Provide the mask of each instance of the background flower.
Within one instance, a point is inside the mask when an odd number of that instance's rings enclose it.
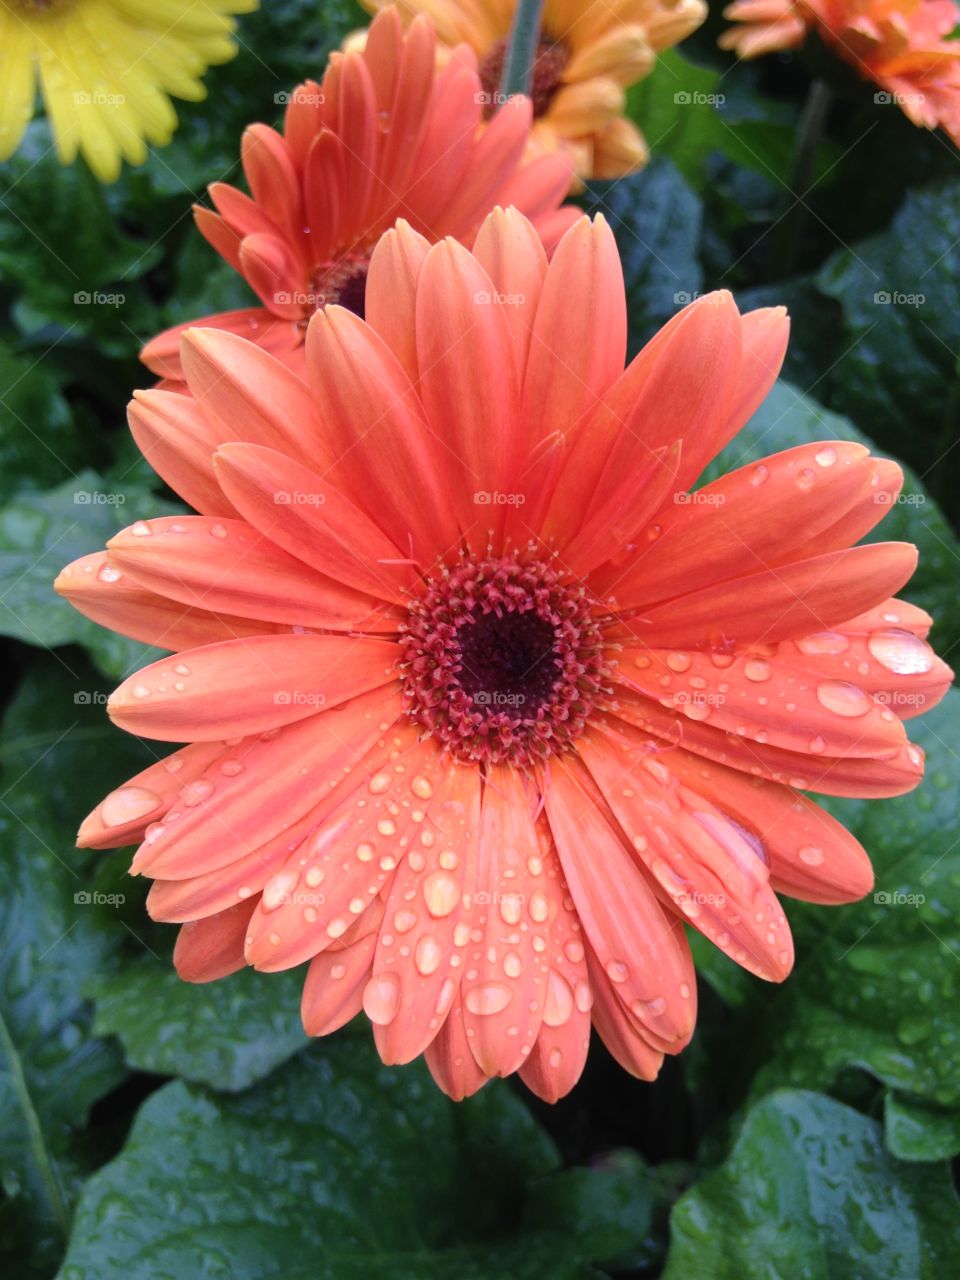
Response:
[[[138,166],[147,158],[147,144],[162,146],[169,142],[178,121],[168,96],[195,101],[205,97],[201,77],[208,66],[227,61],[236,54],[233,15],[253,10],[258,0],[155,0],[8,0],[0,9],[0,40],[5,64],[0,106],[0,161],[14,154],[32,115],[38,78],[60,160],[70,164],[80,152],[99,179],[110,183],[117,178],[122,160]]]
[[[497,204],[514,204],[535,219],[541,236],[551,249],[578,211],[559,207],[570,185],[570,165],[555,154],[525,159],[531,119],[530,102],[516,100],[481,133],[481,86],[469,48],[459,49],[443,69],[436,69],[436,42],[431,24],[420,17],[405,35],[396,9],[387,9],[374,20],[364,50],[337,56],[321,82],[308,81],[287,94],[283,134],[260,124],[245,130],[241,152],[251,197],[221,182],[209,189],[217,212],[199,206],[194,214],[202,234],[259,295],[263,306],[204,317],[202,322],[240,334],[300,367],[307,320],[319,308],[335,302],[363,315],[366,272],[375,242],[400,216],[433,242],[447,235],[470,241],[481,219]],[[180,378],[179,337],[193,319],[155,337],[141,355],[151,370],[168,378]]]
[[[703,22],[707,10],[703,0],[668,0],[651,4],[641,0],[612,6],[604,0],[568,3],[563,0],[546,0],[542,13],[542,35],[531,87],[534,111],[534,138],[546,151],[560,150],[570,156],[580,177],[615,178],[644,165],[648,152],[642,133],[624,115],[624,90],[650,73],[658,52],[680,42]],[[440,6],[413,0],[404,0],[400,11],[431,14],[441,38],[450,48],[464,42],[475,50],[489,114],[497,107],[506,49],[516,4],[485,0],[478,4],[454,1]],[[371,12],[382,7],[382,0],[364,0]]]
[[[861,76],[881,86],[915,124],[932,129],[941,125],[956,143],[960,143],[960,53],[950,37],[960,22],[960,8],[951,0],[873,0],[865,4],[839,0],[736,0],[724,10],[725,16],[745,25],[732,27],[721,35],[719,44],[745,58],[800,45],[810,30],[815,30],[835,54],[854,67]]]

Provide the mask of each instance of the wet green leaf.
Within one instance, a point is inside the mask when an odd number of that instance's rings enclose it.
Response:
[[[782,1090],[753,1106],[726,1162],[681,1197],[672,1214],[672,1244],[663,1280],[836,1280],[862,1280],[866,1277],[936,1280],[951,1272],[960,1244],[960,1208],[945,1165],[923,1167],[897,1162],[884,1148],[880,1126],[850,1108],[816,1093]]]

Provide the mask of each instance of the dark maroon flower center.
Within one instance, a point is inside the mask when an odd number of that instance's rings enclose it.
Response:
[[[568,748],[581,733],[608,676],[601,631],[584,588],[544,562],[508,557],[464,560],[428,580],[422,595],[412,602],[402,640],[404,689],[410,715],[462,760],[528,764]]]
[[[315,272],[311,280],[308,300],[311,304],[311,310],[319,310],[328,305],[336,304],[347,308],[363,319],[365,312],[365,296],[369,259],[366,255],[351,255],[331,264],[325,264]]]
[[[539,41],[537,56],[532,69],[530,92],[534,117],[540,117],[546,113],[555,94],[560,86],[562,74],[569,60],[569,53],[564,43],[543,37]],[[485,96],[484,117],[488,118],[493,115],[498,105],[508,42],[503,40],[493,46],[481,62],[478,71]]]

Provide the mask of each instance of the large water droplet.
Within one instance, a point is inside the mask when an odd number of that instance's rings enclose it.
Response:
[[[384,973],[373,977],[368,981],[363,994],[363,1008],[371,1022],[383,1026],[389,1025],[397,1015],[400,999],[400,983],[396,974]]]
[[[933,665],[933,653],[925,642],[910,632],[895,629],[872,632],[867,641],[867,647],[872,656],[885,668],[899,675],[922,674],[930,671]]]
[[[472,1014],[480,1016],[489,1016],[503,1011],[511,1001],[512,993],[507,986],[496,983],[488,983],[471,988],[464,997],[465,1006]]]
[[[442,948],[436,938],[431,935],[423,935],[417,945],[415,955],[415,963],[418,970],[422,975],[427,976],[435,972],[441,963],[442,955]]]
[[[161,803],[161,798],[154,792],[146,788],[135,786],[126,786],[118,789],[107,796],[100,805],[100,820],[105,827],[111,828],[141,819],[156,809]]]
[[[820,684],[817,689],[817,698],[821,705],[833,713],[846,718],[856,718],[866,715],[874,705],[872,699],[859,687],[850,683],[841,681],[831,681]]]
[[[558,1027],[563,1025],[569,1020],[574,1008],[573,992],[565,979],[554,971],[550,970],[547,981],[547,988],[543,1016],[544,1024],[551,1027]]]
[[[427,876],[423,884],[423,896],[430,914],[436,918],[441,918],[450,914],[460,901],[459,887],[453,876],[441,871],[436,871]]]

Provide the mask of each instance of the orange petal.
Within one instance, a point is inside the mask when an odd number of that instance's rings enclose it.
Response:
[[[577,747],[638,857],[669,902],[726,954],[754,974],[771,981],[783,981],[793,965],[793,945],[786,917],[769,885],[769,873],[761,845],[755,846],[737,826],[701,797],[679,785],[664,765],[642,746],[627,754],[609,738],[590,733]]]
[[[218,760],[227,750],[224,744],[214,742],[187,746],[152,764],[106,796],[84,820],[80,827],[76,842],[78,847],[103,849],[120,847],[139,841],[148,825],[157,820],[173,806],[180,791],[203,773],[212,762]]]
[[[179,977],[186,982],[201,983],[218,980],[244,967],[243,942],[248,920],[255,904],[253,899],[250,903],[241,903],[207,919],[184,924],[179,931],[174,950],[173,961]]]
[[[300,627],[342,630],[354,629],[385,633],[396,632],[401,615],[382,603],[311,570],[243,520],[217,520],[201,515],[141,521],[112,538],[108,546],[111,562],[143,587],[191,606]]]
[[[480,936],[467,959],[472,977],[463,984],[464,1019],[471,1051],[486,1076],[506,1076],[519,1068],[534,1046],[544,1014],[549,964],[544,952],[550,916],[563,908],[556,885],[547,882],[531,810],[537,799],[526,792],[520,774],[508,767],[494,767],[486,775],[483,800],[474,926]],[[568,1019],[573,1009],[573,990],[567,986],[570,1007],[561,1009],[559,1000],[550,1005],[557,1024]]]
[[[364,1008],[373,1023],[377,1050],[385,1063],[406,1063],[427,1048],[446,1018],[468,959],[471,936],[471,901],[478,882],[477,844],[480,821],[480,783],[478,770],[427,757],[408,785],[421,816],[411,831],[411,844],[391,886]]]
[[[413,574],[402,553],[358,506],[315,472],[279,452],[256,445],[230,444],[221,447],[215,457],[216,474],[223,489],[242,516],[284,551],[323,574],[378,599],[395,601],[413,581]]]
[[[649,609],[617,633],[625,638],[630,635],[651,647],[713,649],[725,652],[760,643],[771,643],[828,628],[894,594],[911,577],[917,562],[916,548],[907,543],[876,543],[842,550],[709,586]]]
[[[588,945],[587,952],[589,977],[594,998],[592,1013],[593,1024],[609,1052],[624,1070],[638,1079],[652,1081],[657,1079],[665,1055],[653,1047],[641,1034],[623,1006],[614,987],[593,950]]]
[[[440,1089],[455,1101],[460,1101],[474,1094],[489,1081],[482,1071],[471,1052],[465,1029],[461,997],[459,989],[454,994],[452,1007],[435,1037],[425,1049],[424,1056],[432,1077]]]
[[[211,455],[216,446],[216,434],[193,396],[155,389],[136,392],[128,407],[128,417],[131,433],[144,456],[159,476],[192,507],[205,514],[230,516],[236,513],[219,488],[213,471]]]
[[[346,948],[322,951],[311,960],[303,988],[301,1015],[305,1031],[309,1036],[323,1036],[338,1030],[362,1011],[364,989],[369,979],[377,937],[376,933],[368,933]]]
[[[554,758],[545,788],[546,810],[564,873],[586,936],[615,988],[620,1003],[662,1042],[680,1047],[692,1036],[696,1007],[693,965],[680,920],[662,908],[612,822],[583,765],[565,758]]]
[[[182,336],[188,329],[201,325],[206,328],[221,329],[253,342],[279,358],[302,344],[302,333],[294,323],[273,314],[264,308],[256,307],[209,315],[173,326],[149,341],[141,350],[140,358],[157,376],[181,380],[184,376],[180,356],[180,344]]]
[[[394,682],[399,647],[386,641],[322,635],[259,636],[209,645],[190,651],[188,664],[171,657],[149,665],[122,683],[108,701],[108,712],[118,726],[140,736],[169,741],[209,741],[258,733],[313,716],[365,692]]]
[[[383,339],[403,368],[414,388],[418,385],[419,377],[416,337],[416,293],[422,267],[430,250],[430,243],[402,219],[379,240],[372,254],[368,271],[365,299],[365,320]]]

